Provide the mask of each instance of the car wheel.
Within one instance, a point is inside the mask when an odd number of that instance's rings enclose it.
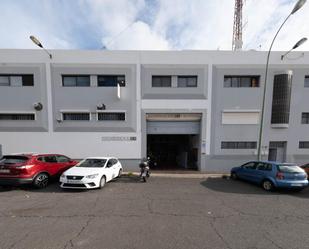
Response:
[[[120,169],[118,174],[117,178],[120,178],[122,174],[122,169]]]
[[[230,177],[232,178],[230,179],[237,180],[238,178],[238,177],[236,173],[234,172],[232,172]]]
[[[275,188],[274,187],[273,183],[269,180],[264,180],[262,183],[262,188],[267,191],[271,191]]]
[[[99,188],[100,189],[101,189],[105,186],[106,180],[105,176],[103,176],[100,181]]]
[[[45,188],[47,187],[49,179],[49,176],[45,173],[41,173],[39,174],[35,177],[35,178],[33,182],[33,185],[37,188],[41,188],[39,189]]]

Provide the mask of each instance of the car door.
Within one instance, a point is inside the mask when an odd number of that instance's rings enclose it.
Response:
[[[120,164],[118,160],[114,158],[113,160],[112,158],[113,162],[113,168],[112,166],[113,170],[113,178],[116,178],[118,176],[120,168],[121,168],[120,165]]]
[[[113,160],[111,159],[109,159],[106,165],[105,170],[106,176],[106,180],[109,181],[113,179]]]
[[[255,181],[255,182],[260,183],[261,183],[263,179],[265,179],[272,170],[272,165],[267,163],[258,162],[256,168],[256,173],[254,177]]]
[[[254,177],[256,176],[254,176],[256,173],[256,162],[249,162],[242,166],[242,178],[243,178],[249,181],[254,181]]]
[[[58,168],[58,172],[61,173],[62,173],[69,168],[73,166],[72,164],[72,160],[69,158],[65,156],[61,155],[56,155],[56,157],[58,165],[57,164]]]
[[[44,163],[44,169],[52,176],[58,174],[59,169],[59,165],[58,163],[55,155],[45,155],[40,157],[41,159]]]

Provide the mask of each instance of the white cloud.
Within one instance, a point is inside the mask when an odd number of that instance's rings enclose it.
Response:
[[[47,48],[87,48],[98,49],[104,45],[109,49],[133,50],[199,49],[211,49],[230,50],[232,43],[234,0],[155,0],[150,4],[149,0],[68,0],[64,1],[56,0],[28,0],[20,1],[0,0],[1,13],[0,18],[0,48],[35,48],[28,38],[30,34],[36,35]],[[243,14],[245,26],[243,34],[244,49],[258,49],[260,45],[263,50],[267,50],[275,33],[284,19],[292,9],[297,0],[247,0],[245,5]],[[301,38],[309,35],[309,25],[307,25],[307,17],[309,13],[309,2],[301,10],[292,15],[280,33],[274,45],[274,50],[288,50]],[[309,41],[299,49],[309,51]]]

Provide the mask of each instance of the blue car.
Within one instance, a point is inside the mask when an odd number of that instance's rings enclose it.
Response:
[[[239,167],[235,167],[231,169],[231,179],[241,179],[255,183],[261,185],[264,190],[270,191],[276,188],[281,188],[296,189],[301,190],[308,186],[307,174],[303,169],[298,166],[294,164],[282,163],[267,161],[251,161],[246,163]]]

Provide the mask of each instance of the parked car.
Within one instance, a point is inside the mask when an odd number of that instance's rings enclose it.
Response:
[[[300,166],[307,174],[308,180],[309,178],[309,163],[305,164],[301,166]]]
[[[122,173],[122,166],[120,162],[116,158],[106,157],[90,157],[83,160],[75,166],[66,171],[61,175],[60,180],[60,186],[63,188],[86,189],[100,188],[104,187],[105,183],[110,181],[115,178],[120,177]]]
[[[250,161],[239,167],[232,168],[231,173],[231,179],[242,179],[261,185],[264,190],[270,191],[276,188],[286,188],[302,190],[304,188],[308,185],[307,175],[303,169],[298,166],[294,164],[272,162],[268,161]]]
[[[57,154],[16,154],[12,155],[4,155],[0,160],[0,185],[9,185],[32,184],[38,188],[43,188],[47,186],[49,181],[51,177],[59,177],[64,171],[73,166],[77,164],[77,161],[72,160],[68,157],[63,155]]]

